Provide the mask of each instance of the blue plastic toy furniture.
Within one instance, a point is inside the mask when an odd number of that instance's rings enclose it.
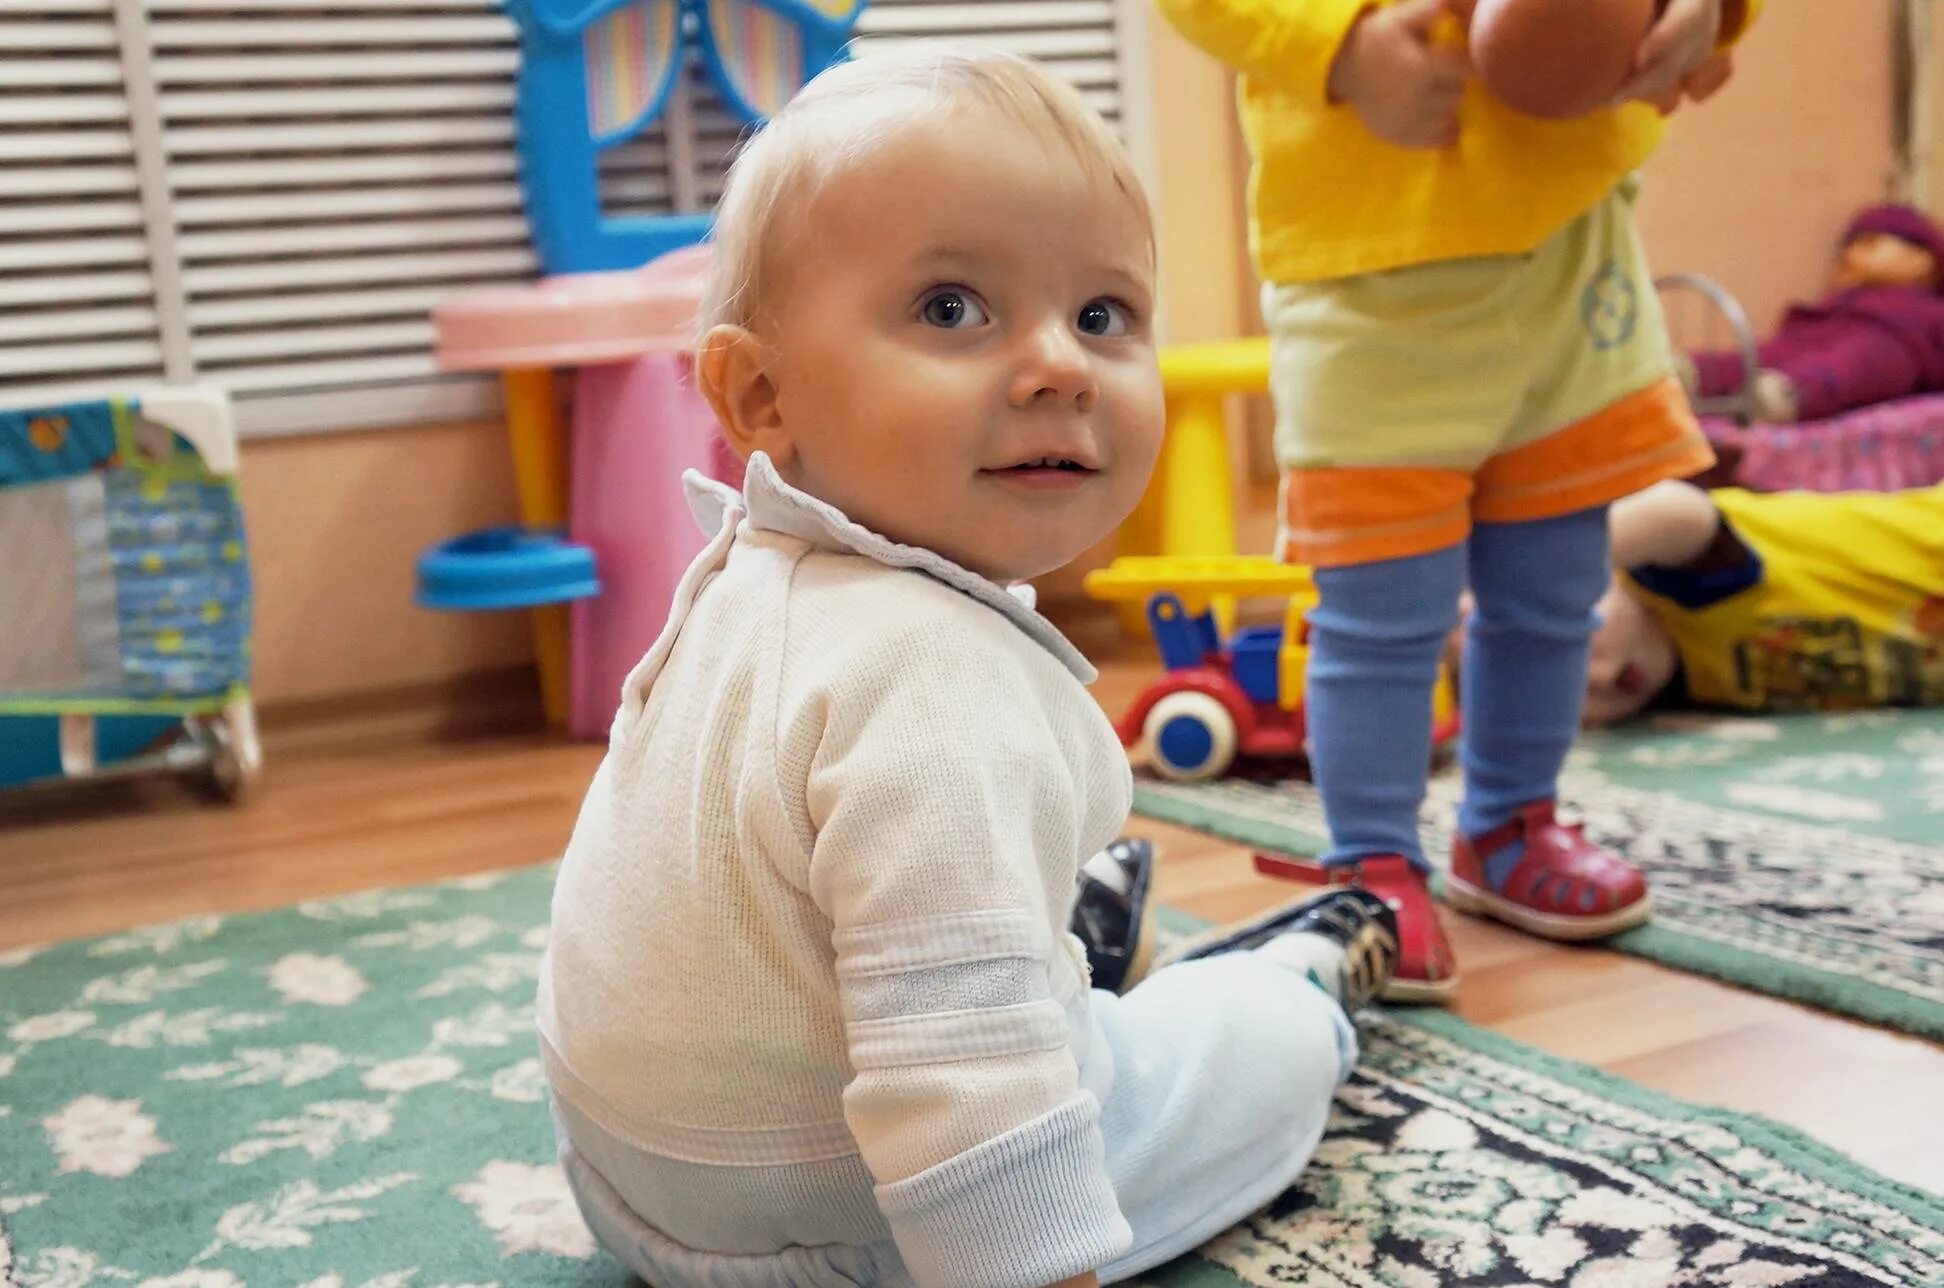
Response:
[[[842,56],[865,0],[505,0],[522,36],[516,130],[526,211],[543,269],[549,274],[630,269],[705,237],[711,221],[707,213],[608,218],[602,211],[599,182],[599,154],[640,133],[660,115],[693,47],[728,107],[750,122],[771,116],[807,81]]]
[[[437,611],[489,611],[563,604],[600,593],[593,551],[556,533],[509,526],[479,531],[444,542],[421,555],[417,567],[419,605]]]
[[[217,391],[193,388],[155,391],[142,397],[0,413],[0,616],[0,786],[153,769],[203,773],[220,793],[232,799],[256,778],[262,760],[248,691],[252,597],[236,478],[236,441],[227,401]]]

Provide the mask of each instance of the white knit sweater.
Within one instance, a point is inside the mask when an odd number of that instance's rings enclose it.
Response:
[[[928,551],[892,544],[783,482],[760,454],[751,461],[743,494],[690,477],[691,504],[714,539],[682,581],[667,629],[628,680],[606,758],[590,790],[560,873],[538,1005],[544,1053],[556,1096],[648,1164],[629,1205],[679,1244],[730,1254],[892,1236],[916,1283],[986,1287],[1050,1282],[1112,1260],[1131,1240],[1106,1176],[1094,1086],[1112,1074],[1089,1060],[1085,958],[1066,930],[1079,862],[1114,839],[1130,807],[1128,763],[1110,726],[1083,687],[1093,669],[1026,601]]]

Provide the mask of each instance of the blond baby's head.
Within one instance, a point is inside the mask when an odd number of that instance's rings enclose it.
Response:
[[[922,47],[911,52],[861,58],[821,74],[744,148],[731,170],[718,216],[711,276],[704,299],[699,381],[739,452],[765,451],[789,481],[895,540],[932,549],[997,581],[1031,577],[1070,560],[1118,525],[1140,497],[1158,450],[1163,411],[1153,348],[1154,244],[1150,210],[1126,154],[1108,126],[1072,89],[1016,56]]]

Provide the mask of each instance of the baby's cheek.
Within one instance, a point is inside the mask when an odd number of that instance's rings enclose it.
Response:
[[[1616,670],[1618,665],[1613,630],[1609,627],[1603,626],[1594,632],[1589,644],[1588,656],[1590,673],[1595,678]]]

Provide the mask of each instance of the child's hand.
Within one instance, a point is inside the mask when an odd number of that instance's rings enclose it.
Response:
[[[1723,0],[1670,0],[1658,21],[1643,40],[1636,56],[1633,74],[1616,97],[1616,101],[1643,100],[1654,104],[1667,113],[1677,107],[1684,94],[1699,101],[1715,92],[1727,80],[1727,63],[1714,63],[1723,20]]]
[[[1349,33],[1333,65],[1327,86],[1331,100],[1349,105],[1373,133],[1397,145],[1409,148],[1435,149],[1451,145],[1458,136],[1457,113],[1470,68],[1463,53],[1436,43],[1437,26],[1447,9],[1446,0],[1407,0],[1365,12]]]
[[[1673,115],[1685,101],[1704,102],[1722,89],[1733,76],[1733,56],[1725,50],[1714,54],[1696,70],[1684,78],[1679,85],[1662,95],[1646,100],[1666,115]]]

